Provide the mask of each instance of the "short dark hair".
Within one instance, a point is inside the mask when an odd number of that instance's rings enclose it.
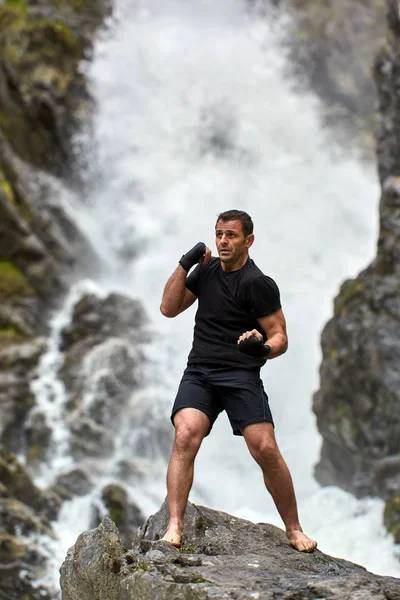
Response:
[[[236,220],[240,221],[242,228],[245,237],[253,233],[254,226],[251,218],[246,212],[239,210],[234,209],[232,210],[224,211],[218,215],[217,222],[221,220],[225,222],[225,221]]]

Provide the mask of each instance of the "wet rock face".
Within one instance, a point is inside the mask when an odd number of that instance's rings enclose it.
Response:
[[[60,371],[60,375],[65,384],[68,396],[68,422],[71,433],[71,450],[74,456],[80,459],[92,456],[108,456],[114,449],[115,440],[118,436],[122,422],[126,417],[130,399],[139,385],[143,360],[142,343],[147,338],[146,327],[148,319],[141,303],[118,294],[112,294],[102,299],[93,294],[83,296],[75,306],[71,324],[63,329],[62,336],[62,347],[64,358]]]
[[[355,279],[344,283],[335,302],[334,317],[326,326],[322,335],[323,360],[320,371],[321,377],[320,388],[313,399],[318,426],[323,438],[321,457],[316,469],[316,477],[320,483],[338,485],[359,496],[370,495],[380,496],[388,501],[385,522],[396,537],[400,508],[395,500],[400,494],[400,295],[400,134],[400,97],[398,84],[400,69],[400,27],[397,3],[389,1],[389,22],[391,31],[387,41],[376,62],[376,77],[381,116],[378,150],[380,175],[382,180],[382,195],[380,205],[380,230],[376,260]]]
[[[185,516],[185,537],[180,550],[165,542],[157,541],[164,533],[168,518],[166,506],[148,520],[136,534],[132,551],[126,552],[121,545],[118,530],[110,519],[104,519],[97,529],[83,533],[69,551],[61,569],[61,583],[63,600],[130,600],[134,598],[149,600],[160,598],[175,600],[185,600],[225,598],[271,600],[278,598],[289,600],[304,598],[322,598],[332,600],[361,597],[366,600],[400,599],[400,581],[393,578],[375,576],[359,566],[343,560],[330,557],[318,551],[308,554],[299,553],[290,547],[283,531],[269,524],[255,524],[218,511],[189,504]]]
[[[122,544],[127,547],[131,545],[132,532],[144,524],[145,518],[143,514],[136,504],[130,499],[126,490],[120,484],[111,484],[103,488],[101,497],[108,515],[116,525],[118,529]],[[92,526],[94,528],[99,525],[101,518],[101,514],[99,508],[95,507]]]
[[[40,534],[49,537],[54,536],[49,519],[55,517],[54,507],[55,495],[51,493],[43,492],[36,487],[28,473],[18,461],[15,456],[0,446],[0,479],[1,483],[0,501],[0,597],[9,600],[21,600],[21,598],[52,600],[52,595],[41,586],[36,584],[45,565],[45,558],[37,548],[35,543],[28,540],[27,536],[31,536],[31,540]]]
[[[34,376],[40,358],[47,346],[45,338],[35,338],[30,341],[11,344],[5,342],[2,347],[0,342],[0,410],[1,414],[0,427],[0,440],[11,450],[15,452],[25,451],[29,454],[35,440],[30,437],[27,418],[35,403],[34,397],[30,388],[30,381]],[[12,339],[15,334],[11,331],[10,338]]]
[[[0,108],[2,113],[1,128],[14,151],[25,161],[58,174],[67,174],[68,164],[75,155],[71,134],[88,109],[88,97],[84,75],[79,70],[80,61],[90,56],[93,34],[106,14],[110,13],[110,3],[93,1],[71,3],[65,0],[29,2],[25,0],[4,1],[0,8],[0,49],[2,60],[0,67]]]
[[[347,149],[351,143],[359,147],[372,162],[375,158],[375,137],[377,129],[376,108],[376,92],[371,75],[376,55],[384,42],[387,29],[386,18],[387,0],[355,0],[351,2],[347,0],[290,0],[282,3],[276,0],[277,5],[282,4],[286,12],[289,7],[292,18],[292,23],[287,40],[291,61],[291,66],[306,91],[310,88],[318,94],[322,100],[321,112],[327,126],[332,135],[346,144]]]

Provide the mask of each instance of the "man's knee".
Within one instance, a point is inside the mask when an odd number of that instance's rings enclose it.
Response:
[[[265,462],[272,463],[280,459],[280,452],[274,436],[273,427],[268,423],[261,423],[248,426],[243,432],[245,438],[250,451],[255,460],[260,464]]]
[[[205,414],[193,409],[182,409],[176,413],[174,418],[175,434],[175,448],[184,451],[197,451],[200,446],[202,441],[208,430],[209,426],[209,419]]]

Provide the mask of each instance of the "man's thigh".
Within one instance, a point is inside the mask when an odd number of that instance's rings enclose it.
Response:
[[[265,422],[273,425],[273,420],[267,396],[264,389],[262,381],[257,373],[243,369],[230,369],[219,374],[218,381],[213,379],[214,386],[214,390],[218,390],[218,392],[222,406],[226,411],[232,427],[234,435],[242,435],[242,431],[247,425],[260,422]]]
[[[181,410],[185,408],[192,408],[202,412],[209,418],[210,426],[206,434],[209,434],[215,421],[222,409],[220,402],[215,396],[209,383],[206,371],[200,367],[194,366],[189,366],[185,371],[181,380],[172,410],[171,420],[174,425],[175,415]]]

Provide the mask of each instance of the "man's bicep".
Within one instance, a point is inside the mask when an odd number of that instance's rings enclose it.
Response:
[[[266,334],[267,338],[271,338],[274,334],[281,333],[287,337],[286,322],[282,309],[280,309],[269,315],[257,319],[258,323]]]
[[[191,292],[188,288],[185,288],[185,291],[183,301],[180,309],[178,314],[182,313],[184,311],[192,305],[197,300],[197,296]]]

